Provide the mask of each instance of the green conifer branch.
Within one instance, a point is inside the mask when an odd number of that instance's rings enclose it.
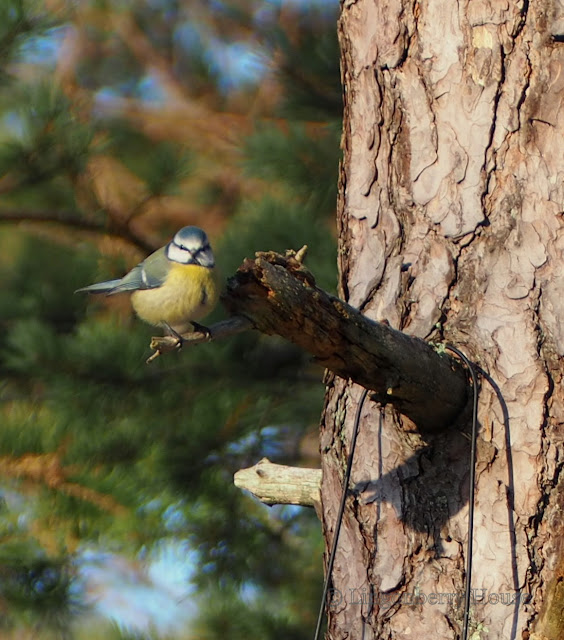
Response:
[[[0,222],[54,222],[70,227],[111,236],[125,240],[147,253],[154,251],[157,247],[136,233],[128,225],[118,226],[110,226],[102,219],[98,219],[80,214],[76,212],[60,210],[0,209]]]

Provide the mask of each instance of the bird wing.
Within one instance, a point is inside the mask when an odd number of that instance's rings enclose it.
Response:
[[[112,280],[93,284],[88,286],[77,289],[74,293],[84,292],[97,293],[107,293],[112,291],[115,287],[119,285],[122,279],[115,279],[117,280]]]
[[[143,289],[151,289],[160,287],[166,279],[170,268],[170,264],[168,259],[165,254],[165,246],[152,254],[142,262],[137,265],[121,279],[113,280],[94,284],[77,290],[77,292],[105,293],[109,295]]]

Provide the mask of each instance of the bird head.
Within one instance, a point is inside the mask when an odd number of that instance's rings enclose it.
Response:
[[[193,264],[208,268],[213,268],[215,264],[215,259],[209,241],[205,232],[198,227],[192,226],[186,226],[178,231],[166,248],[166,257],[172,261],[184,264]]]

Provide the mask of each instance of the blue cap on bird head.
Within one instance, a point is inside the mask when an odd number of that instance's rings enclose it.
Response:
[[[176,233],[171,242],[167,245],[166,254],[170,260],[184,264],[193,264],[208,268],[214,267],[215,263],[215,259],[206,234],[203,230],[195,226],[185,226]]]

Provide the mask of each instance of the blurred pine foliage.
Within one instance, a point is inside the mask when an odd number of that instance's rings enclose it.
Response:
[[[315,432],[323,398],[322,373],[294,346],[253,333],[171,355],[145,366],[151,329],[132,317],[127,297],[86,299],[72,294],[76,288],[103,278],[118,277],[185,224],[198,224],[209,232],[224,277],[257,250],[309,247],[308,264],[322,287],[333,289],[336,281],[335,208],[341,113],[335,1],[315,9],[263,0],[226,0],[211,3],[139,2],[4,0],[0,9],[0,517],[0,636],[5,637],[159,637],[158,630],[111,630],[100,620],[83,625],[91,600],[79,576],[84,548],[113,552],[134,562],[165,541],[184,540],[195,555],[193,602],[197,612],[179,638],[308,638],[314,625],[322,577],[322,546],[319,524],[311,511],[261,505],[233,488],[232,473],[264,457],[293,464],[318,464],[306,441]]]

